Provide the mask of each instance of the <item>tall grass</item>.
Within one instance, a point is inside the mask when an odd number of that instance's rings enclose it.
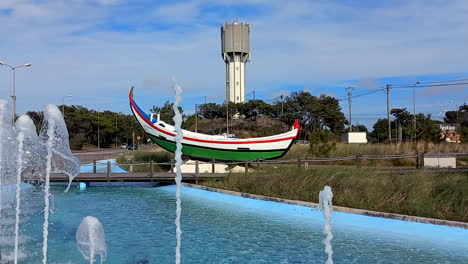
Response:
[[[277,168],[267,168],[252,173],[242,174],[232,174],[220,181],[206,181],[201,184],[219,188],[275,197],[313,202],[318,202],[318,193],[325,185],[329,185],[333,188],[334,196],[334,204],[341,206],[379,211],[468,222],[468,174],[456,173],[432,173],[421,171],[413,173],[398,174],[385,172],[377,169],[325,168],[316,168],[307,170],[288,167],[279,167]]]
[[[468,144],[464,143],[465,144],[442,143],[436,144],[429,142],[419,142],[414,144],[409,143],[391,144],[353,144],[337,143],[335,149],[331,151],[331,155],[326,155],[326,157],[343,157],[359,155],[382,155],[405,154],[418,152],[433,153],[468,153]],[[405,167],[410,166],[412,167],[416,166],[416,158],[407,158],[403,159],[383,160],[362,160],[362,166],[392,166]],[[282,159],[311,158],[308,145],[294,144]],[[457,166],[468,166],[468,157],[459,157],[457,160]],[[336,165],[353,165],[354,163],[350,161],[336,162],[329,163]]]
[[[418,142],[414,144],[409,143],[394,144],[353,144],[337,143],[335,150],[332,151],[331,157],[340,157],[356,155],[383,155],[402,154],[418,152],[433,153],[468,153],[468,144],[466,143],[461,144],[447,143],[440,143],[436,144],[431,142]],[[294,144],[284,157],[285,159],[292,158],[304,158],[310,156],[309,151],[309,145]]]
[[[146,164],[152,161],[155,163],[165,163],[171,161],[174,157],[173,153],[165,151],[157,151],[139,150],[137,151],[131,151],[127,152],[120,156],[116,160],[123,169],[129,170],[130,166],[127,164],[132,164],[145,163],[140,165],[133,165],[133,172],[150,172],[151,170],[150,165]],[[154,172],[162,171],[166,171],[166,172],[170,169],[170,165],[154,164]]]

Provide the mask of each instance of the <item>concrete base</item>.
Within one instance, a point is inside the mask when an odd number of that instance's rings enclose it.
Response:
[[[424,167],[433,168],[456,168],[456,157],[424,157]]]
[[[407,221],[431,224],[442,225],[457,227],[468,229],[468,223],[441,219],[430,218],[398,214],[374,211],[369,210],[359,209],[337,206],[334,205],[332,209],[341,212],[364,215],[369,216],[386,218]],[[318,204],[314,203],[295,200],[284,199],[275,197],[271,197],[233,191],[210,187],[206,186],[198,185],[187,183],[182,183],[183,186],[200,189],[208,191],[217,192],[225,194],[247,198],[283,203],[304,206],[315,208],[318,208]]]

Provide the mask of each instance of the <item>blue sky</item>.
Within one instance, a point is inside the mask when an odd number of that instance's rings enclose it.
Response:
[[[203,0],[181,1],[121,0],[0,0],[0,60],[16,66],[30,61],[34,66],[17,70],[18,112],[41,109],[47,103],[61,104],[64,96],[71,94],[72,98],[66,98],[66,104],[77,104],[96,109],[107,109],[129,113],[127,94],[130,87],[135,84],[135,97],[144,110],[172,99],[171,80],[174,76],[185,91],[183,106],[186,112],[193,112],[194,104],[204,102],[204,96],[210,102],[223,102],[225,93],[225,70],[220,51],[220,27],[223,22],[237,20],[251,24],[251,60],[247,65],[247,92],[251,98],[254,89],[258,98],[267,100],[292,91],[305,90],[317,95],[324,93],[341,98],[346,95],[345,87],[353,86],[355,94],[390,83],[394,85],[468,78],[468,2],[463,0],[444,1],[438,0],[385,1],[251,0]],[[441,87],[417,87],[417,111],[437,115],[441,107],[449,109],[468,102],[467,85]],[[353,121],[369,126],[386,113],[384,91],[353,99]],[[412,108],[412,89],[392,89],[391,94],[391,106]],[[3,99],[9,99],[12,85],[11,72],[5,67],[0,67],[0,89]],[[340,103],[347,114],[347,100]]]

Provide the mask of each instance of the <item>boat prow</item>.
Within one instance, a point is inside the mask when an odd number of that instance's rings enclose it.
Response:
[[[261,159],[273,159],[281,157],[287,152],[296,138],[300,128],[299,123],[296,119],[294,125],[290,131],[281,134],[265,137],[238,139],[240,138],[230,138],[222,136],[214,136],[182,130],[183,137],[182,142],[182,153],[194,159],[205,160],[240,161]],[[176,147],[175,140],[175,127],[145,113],[136,103],[133,98],[133,86],[129,93],[130,106],[133,113],[138,122],[153,141],[163,148],[171,152],[175,152]]]

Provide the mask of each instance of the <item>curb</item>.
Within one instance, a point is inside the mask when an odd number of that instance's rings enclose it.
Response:
[[[468,229],[468,223],[441,219],[431,218],[398,214],[375,211],[360,209],[351,208],[338,206],[333,206],[333,210],[341,212],[364,215],[374,217],[378,217],[406,221],[422,223],[429,224],[441,225],[461,228]],[[318,204],[316,203],[272,197],[239,192],[227,190],[205,186],[187,183],[182,183],[183,186],[204,190],[226,194],[236,196],[260,200],[269,201],[288,204],[304,206],[314,208],[318,208]]]

